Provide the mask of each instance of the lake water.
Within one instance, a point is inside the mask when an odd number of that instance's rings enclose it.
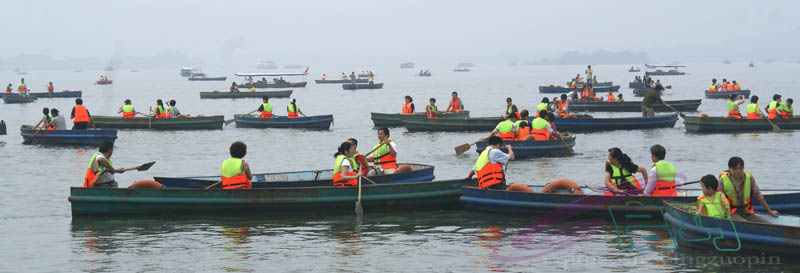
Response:
[[[0,116],[8,125],[8,135],[0,137],[0,199],[5,203],[0,208],[0,272],[213,272],[308,272],[387,272],[484,272],[563,271],[572,272],[737,271],[741,270],[788,271],[798,266],[788,259],[765,259],[771,255],[743,256],[710,251],[680,249],[659,251],[619,249],[614,226],[604,224],[572,234],[553,235],[552,242],[537,240],[536,246],[549,246],[547,253],[513,245],[535,217],[448,211],[367,214],[361,224],[351,215],[327,216],[298,214],[226,217],[222,216],[72,218],[68,198],[70,186],[80,186],[88,160],[95,149],[23,145],[18,126],[38,122],[42,107],[56,107],[68,116],[74,99],[41,99],[31,104],[0,104]],[[438,99],[440,108],[445,108],[451,91],[458,91],[472,117],[497,116],[505,110],[505,98],[510,96],[521,109],[533,109],[543,96],[538,93],[538,85],[562,84],[586,67],[580,66],[476,67],[469,73],[452,73],[452,67],[431,67],[432,78],[415,77],[417,69],[404,70],[394,67],[311,67],[308,87],[293,89],[298,105],[307,115],[334,114],[335,121],[330,131],[236,128],[231,124],[222,130],[159,132],[121,130],[112,159],[116,167],[128,167],[155,160],[159,162],[146,172],[129,172],[115,176],[124,188],[132,181],[160,176],[216,175],[232,141],[241,140],[248,145],[247,159],[254,173],[333,168],[335,150],[344,139],[356,137],[365,151],[377,142],[369,112],[400,112],[404,95],[413,95],[418,110],[423,108],[430,96]],[[680,120],[675,128],[577,134],[576,155],[570,157],[527,159],[510,162],[507,172],[510,181],[541,185],[558,178],[570,178],[582,185],[601,186],[608,147],[619,147],[639,164],[650,167],[649,146],[659,143],[667,148],[667,159],[691,180],[726,169],[729,156],[742,156],[761,188],[800,188],[790,166],[800,159],[795,131],[730,134],[688,134]],[[114,115],[127,97],[142,113],[158,99],[176,99],[182,113],[227,116],[248,112],[260,106],[259,99],[199,100],[199,91],[227,90],[236,72],[255,72],[249,68],[221,73],[230,77],[226,82],[190,82],[179,76],[177,70],[129,72],[73,71],[30,71],[23,76],[8,71],[0,72],[0,83],[17,85],[20,77],[36,92],[43,92],[48,81],[53,81],[57,89],[83,90],[83,101],[93,115]],[[775,93],[798,98],[797,80],[793,75],[800,65],[784,63],[759,64],[755,69],[740,64],[688,64],[687,75],[658,77],[666,85],[674,86],[663,95],[668,100],[701,98],[711,78],[735,80],[761,98],[762,109]],[[478,156],[473,150],[457,157],[452,149],[489,133],[408,133],[402,128],[392,128],[391,137],[399,143],[399,161],[435,165],[437,179],[461,178],[467,174]],[[319,85],[312,82],[324,73],[332,76],[367,69],[374,70],[377,82],[385,82],[383,90],[344,91],[339,84]],[[635,76],[623,65],[595,65],[594,72],[600,81],[614,81],[628,100],[636,100],[627,85]],[[699,112],[717,116],[726,114],[726,101],[704,99]],[[276,114],[284,115],[289,99],[272,99]],[[114,80],[114,85],[100,86],[91,84],[101,73]],[[637,113],[590,113],[596,117],[620,117],[641,115]],[[652,243],[659,248],[672,248],[670,240]],[[509,263],[507,257],[538,256]],[[219,75],[206,68],[210,77]]]

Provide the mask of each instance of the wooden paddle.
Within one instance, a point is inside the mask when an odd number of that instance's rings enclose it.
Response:
[[[362,176],[359,176],[358,183],[358,198],[355,204],[355,212],[358,218],[361,218],[363,215],[363,208],[361,202],[361,181]]]
[[[24,141],[23,144],[32,144],[33,142],[33,141],[38,134],[42,131],[44,130],[38,129],[33,135],[30,139]]]
[[[205,188],[205,190],[211,189],[212,188],[221,183],[223,181],[218,181]]]
[[[662,104],[668,108],[679,114],[681,117],[685,119],[686,117],[687,116],[683,113],[677,110],[662,100]]]
[[[478,142],[474,142],[472,143],[467,143],[460,145],[456,147],[455,148],[456,155],[458,155],[462,154],[467,151],[470,150],[471,146],[475,145]]]
[[[126,168],[122,169],[125,171],[135,170],[140,171],[145,171],[147,170],[156,163],[156,161],[153,161],[137,166],[138,167]],[[90,182],[89,187],[94,187],[95,182],[99,179],[102,174],[106,172],[106,169],[104,169],[96,175],[94,179]]]
[[[777,132],[781,130],[780,127],[779,127],[772,122],[771,119],[768,118],[768,116],[763,115],[763,111],[762,113],[760,109],[757,109],[760,115],[766,119],[772,127],[773,131]]]
[[[570,155],[574,155],[574,152],[572,148],[568,146],[566,142],[563,138],[559,131],[558,137],[561,141],[564,146]]]

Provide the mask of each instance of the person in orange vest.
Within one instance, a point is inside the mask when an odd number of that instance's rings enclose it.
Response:
[[[729,91],[729,85],[726,79],[723,79],[722,82],[721,91]]]
[[[778,108],[781,104],[781,95],[777,94],[776,93],[773,97],[773,101],[771,102],[766,106],[765,107],[765,111],[766,111],[768,115],[768,119],[774,119],[779,117]]]
[[[750,105],[749,103],[746,107],[747,117],[747,119],[759,119],[763,117],[763,115],[760,110],[757,103],[759,99],[758,95],[754,95],[750,97]]]
[[[260,105],[258,109],[254,110],[254,112],[260,112],[260,114],[259,118],[272,118],[273,116],[272,112],[273,108],[274,107],[270,104],[267,96],[263,96],[262,99],[263,103]]]
[[[736,91],[741,90],[741,88],[739,84],[740,83],[736,83],[738,82],[734,80],[733,82],[733,86],[732,90]]]
[[[567,95],[566,94],[562,94],[560,99],[557,104],[557,108],[556,110],[559,116],[564,117],[568,116],[569,114],[569,100]]]
[[[792,104],[793,106],[793,100],[792,98],[788,98],[785,104],[781,104],[778,108],[780,114],[783,119],[789,119],[793,118],[793,109]]]
[[[711,92],[717,92],[719,89],[717,84],[717,80],[716,79],[712,79],[712,81],[711,86],[710,86],[708,91]]]
[[[346,141],[339,146],[337,153],[334,154],[335,159],[335,163],[333,171],[333,186],[338,188],[341,187],[354,187],[358,186],[358,180],[363,174],[357,170],[357,164],[354,160],[354,156],[356,155],[356,145]]]
[[[304,116],[302,117],[307,117],[299,108],[296,104],[296,100],[293,98],[290,103],[287,107],[287,117],[290,118],[299,118],[298,113],[302,115]]]
[[[514,103],[513,105],[512,99],[511,97],[507,97],[506,101],[507,103],[507,107],[505,112],[503,116],[507,118],[510,115],[514,115],[518,120],[520,117],[519,112],[517,107]]]
[[[515,120],[515,124],[517,129],[516,135],[516,139],[514,140],[526,140],[530,135],[531,130],[531,126],[528,120],[529,118],[529,111],[524,109],[520,113],[521,117],[522,118],[516,121]]]
[[[52,123],[52,118],[50,114],[50,109],[46,107],[42,109],[43,115],[42,119],[33,126],[33,129],[37,129],[40,125],[47,130],[54,130],[55,128],[53,124]]]
[[[49,82],[48,87],[47,85],[47,89],[48,93],[52,96],[52,95],[54,91],[54,87],[52,82]]]
[[[415,109],[412,96],[406,95],[404,99],[405,100],[402,109],[402,114],[406,115],[410,115],[414,113]]]
[[[152,115],[156,118],[154,119],[164,119],[169,118],[167,114],[166,110],[161,99],[157,99],[157,104],[154,112],[150,114]]]
[[[247,151],[247,145],[240,141],[237,141],[232,143],[229,149],[230,157],[229,159],[224,160],[221,166],[221,183],[223,189],[252,189],[252,175],[247,161],[243,160]]]
[[[326,79],[326,74],[323,74],[321,80],[325,81]]]
[[[464,110],[463,102],[458,96],[457,92],[453,91],[451,95],[452,96],[450,104],[447,110],[447,112],[453,112],[458,113]]]
[[[651,196],[677,196],[676,185],[676,170],[673,164],[664,160],[666,155],[666,149],[662,146],[657,144],[650,147],[651,156],[651,160],[655,163],[651,169],[649,175],[650,180],[646,180],[646,185],[644,191],[644,195]]]
[[[504,153],[500,148],[503,142],[501,138],[497,136],[490,136],[488,139],[488,145],[480,154],[473,169],[471,170],[466,178],[468,180],[477,174],[478,186],[481,189],[490,189],[505,190],[506,186],[506,181],[503,166],[508,164],[508,162],[515,159],[514,153],[512,147],[506,143],[505,147],[508,151],[508,154]]]
[[[70,119],[73,119],[74,124],[72,128],[74,130],[86,130],[91,121],[91,116],[87,108],[82,105],[83,102],[81,98],[77,98],[75,101],[75,105],[71,112]]]
[[[430,98],[429,100],[429,104],[425,106],[426,113],[426,117],[429,119],[437,119],[438,117],[439,112],[437,106],[434,104],[436,103],[436,99],[434,98]]]
[[[607,98],[607,102],[615,102],[615,98],[612,91],[609,88],[609,91],[606,96]]]
[[[12,85],[13,84],[9,83],[5,91],[6,94],[11,94],[12,92]]]
[[[28,92],[24,79],[25,78],[21,78],[20,83],[18,87],[18,90],[20,93],[27,94],[27,90]]]
[[[729,96],[730,101],[728,103],[728,114],[725,118],[741,119],[743,118],[739,110],[739,106],[745,102],[743,94],[738,96],[732,94],[732,95]]]
[[[397,169],[397,143],[393,140],[389,138],[390,132],[387,127],[382,127],[377,130],[377,136],[379,140],[379,143],[375,144],[373,148],[377,148],[371,157],[365,159],[369,162],[373,162],[373,168],[370,172],[370,175],[393,174]]]
[[[497,126],[493,130],[488,137],[478,139],[479,142],[486,141],[492,136],[497,136],[504,140],[510,141],[516,139],[517,131],[518,131],[517,124],[517,120],[518,120],[516,115],[510,115],[506,117],[506,120],[499,122]]]
[[[131,101],[130,99],[126,99],[123,106],[122,106],[118,109],[118,113],[122,113],[122,118],[129,119],[134,119],[137,113],[142,114],[140,113],[135,111],[134,107],[132,106]]]
[[[646,169],[644,167],[634,164],[629,156],[621,151],[621,149],[615,147],[608,150],[608,160],[605,164],[605,175],[604,179],[607,190],[606,195],[622,194],[623,195],[642,193],[642,187],[634,174],[639,172],[647,182],[648,176]]]
[[[92,156],[87,169],[85,173],[83,187],[86,188],[117,188],[118,185],[113,174],[118,173],[120,174],[126,172],[125,168],[116,169],[113,167],[110,159],[113,154],[113,143],[109,141],[105,141],[100,145],[99,152],[95,152]],[[98,175],[100,178],[95,179]]]
[[[778,211],[771,210],[760,191],[752,174],[744,171],[744,162],[742,158],[735,156],[729,159],[728,164],[728,170],[720,174],[720,184],[718,190],[724,194],[729,201],[733,220],[767,223],[769,222],[754,213],[752,202],[754,200],[758,202],[767,214],[773,217],[778,217]]]

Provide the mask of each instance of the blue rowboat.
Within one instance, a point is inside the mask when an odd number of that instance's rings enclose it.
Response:
[[[27,94],[29,95],[38,98],[78,98],[82,96],[82,91],[69,91],[65,90],[65,91],[49,93],[50,92],[33,92]],[[5,94],[8,96],[21,96],[21,95],[17,93],[12,93],[14,94]]]
[[[622,130],[647,129],[660,128],[673,128],[678,119],[678,114],[669,115],[657,116],[653,118],[632,117],[626,118],[578,118],[574,119],[566,118],[557,118],[554,123],[559,131],[572,132],[590,132],[599,131]]]
[[[539,86],[539,93],[556,93],[565,94],[571,92],[574,88],[564,87]],[[613,92],[617,92],[621,86],[615,85],[613,86],[609,86],[593,87],[595,93],[606,93],[610,91]]]
[[[333,122],[333,116],[331,115],[310,116],[306,117],[290,118],[285,117],[261,118],[247,115],[237,114],[235,117],[236,127],[247,128],[292,128],[315,129],[328,130]]]
[[[353,85],[352,83],[350,84],[343,84],[342,87],[345,90],[367,89],[382,89],[383,85],[383,83],[376,83],[368,84],[370,83],[364,84],[357,84]]]
[[[348,80],[339,79],[337,80],[315,80],[315,83],[320,84],[341,84],[352,83],[352,81],[348,79]],[[356,83],[368,83],[368,79],[358,79],[357,78]]]
[[[560,141],[562,140],[533,141],[503,141],[503,147],[507,144],[511,145],[516,158],[546,157],[570,155],[570,153],[566,148],[564,143],[571,148],[575,145],[575,137],[570,135],[564,135],[564,142]],[[488,146],[488,142],[476,142],[476,151],[480,154]],[[505,148],[501,148],[504,152],[508,152]]]
[[[800,217],[783,215],[783,210],[778,218],[764,214],[757,214],[770,223],[759,223],[744,221],[735,221],[730,219],[709,217],[695,214],[696,203],[679,203],[664,201],[666,209],[664,217],[674,238],[679,246],[683,246],[727,252],[766,253],[770,255],[780,255],[799,256],[800,242],[797,237],[800,232]]]
[[[550,213],[556,210],[572,211],[575,215],[613,218],[621,218],[617,215],[612,215],[611,212],[630,212],[641,213],[659,217],[663,211],[663,200],[687,203],[696,202],[697,196],[702,194],[701,190],[683,189],[678,189],[676,197],[645,196],[605,196],[602,192],[596,193],[587,187],[582,187],[583,195],[574,195],[567,193],[541,193],[543,186],[528,186],[537,192],[532,193],[489,189],[479,189],[475,187],[465,187],[462,193],[461,201],[466,210],[500,213],[532,215],[541,215]],[[761,191],[770,208],[782,214],[800,215],[800,190],[776,190],[762,189]],[[754,210],[763,212],[763,209],[758,202],[754,202]]]
[[[224,81],[228,78],[226,77],[189,77],[188,80],[191,81]]]
[[[751,92],[748,88],[748,90],[744,90],[726,91],[711,92],[707,90],[705,92],[705,97],[708,98],[725,99],[729,99],[730,95],[734,95],[738,97],[739,95],[743,95],[745,98],[749,98]]]
[[[633,90],[633,92],[634,96],[638,97],[642,97],[645,96],[648,91],[653,90],[655,89],[653,88],[648,87],[646,88],[638,88]],[[661,95],[664,92],[662,91],[658,93]]]
[[[33,96],[22,96],[18,94],[4,94],[3,97],[4,103],[10,104],[19,103],[28,103],[33,102],[37,100],[37,98]]]
[[[324,186],[328,186],[332,185],[333,171],[331,168],[326,170],[303,171],[293,172],[269,173],[253,174],[253,188],[299,187]],[[394,183],[402,183],[426,181],[431,181],[435,178],[434,173],[434,166],[428,165],[408,163],[401,163],[412,167],[412,171],[404,173],[387,175],[371,176],[368,178],[379,184]],[[221,180],[221,176],[197,176],[195,177],[156,177],[153,179],[168,188],[205,188]],[[221,188],[221,185],[217,185],[213,188]],[[370,182],[364,181],[365,184]]]
[[[21,133],[20,133],[24,140],[23,144],[40,144],[63,145],[77,145],[98,146],[107,141],[114,142],[117,138],[117,130],[35,130],[29,125],[22,125],[20,128]]]
[[[338,214],[353,214],[355,202],[359,199],[359,187],[335,188],[327,185],[321,187],[249,189],[226,190],[220,189],[177,189],[173,188],[151,189],[105,188],[92,188],[70,187],[70,199],[73,216],[90,215],[118,215],[141,214],[145,215],[166,214],[202,214],[225,215],[247,213],[268,213],[276,215],[287,212]],[[462,186],[476,184],[476,180],[452,180],[417,182],[398,184],[362,184],[360,200],[365,213],[404,210],[420,211],[425,210],[460,209],[459,199]]]

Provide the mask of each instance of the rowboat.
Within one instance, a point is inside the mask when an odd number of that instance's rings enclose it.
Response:
[[[333,169],[327,169],[325,170],[302,171],[294,172],[270,173],[253,174],[253,188],[270,188],[326,186],[332,185]],[[368,178],[379,184],[394,183],[402,183],[426,181],[431,181],[435,178],[434,173],[434,166],[421,164],[407,163],[401,163],[400,165],[411,165],[412,171],[404,173],[385,175],[371,176]],[[206,188],[221,180],[221,176],[197,176],[195,177],[154,177],[154,180],[169,188]],[[222,188],[219,184],[213,188]],[[365,185],[370,182],[364,181]]]
[[[246,189],[242,190],[204,189],[180,189],[170,188],[154,189],[98,188],[71,187],[69,199],[73,216],[88,215],[102,215],[141,214],[145,215],[164,214],[203,214],[226,215],[241,213],[266,213],[279,214],[287,212],[339,214],[353,214],[354,204],[359,198],[359,187],[336,188],[329,186],[318,187]],[[428,210],[457,209],[461,207],[459,201],[462,185],[477,184],[476,180],[466,180],[461,179],[397,184],[363,184],[360,193],[360,200],[365,213],[404,210]]]
[[[371,112],[371,118],[375,127],[396,127],[403,126],[403,121],[408,120],[422,120],[427,119],[426,112],[416,112],[410,115],[397,113],[393,114],[385,113],[379,113]],[[438,115],[438,119],[450,119],[469,118],[469,110],[465,110],[457,113],[451,112],[443,112]]]
[[[631,101],[615,102],[599,101],[578,100],[574,101],[569,101],[569,108],[570,112],[641,112],[641,107],[642,101]],[[667,101],[665,102],[677,110],[683,112],[696,112],[701,103],[701,100],[687,100]],[[663,105],[654,105],[654,111],[659,112],[672,112],[672,110]]]
[[[574,88],[565,87],[543,86],[539,86],[539,93],[559,93],[563,94],[570,93]],[[607,86],[593,87],[595,93],[606,93],[610,91],[613,92],[617,92],[621,86],[618,85],[611,86]]]
[[[64,145],[77,145],[100,146],[103,142],[108,141],[114,143],[117,138],[117,130],[35,130],[29,125],[22,125],[20,128],[21,133],[20,133],[24,140],[23,144],[41,144]]]
[[[228,78],[226,77],[189,77],[188,80],[191,81],[224,81]]]
[[[619,130],[649,129],[656,128],[670,128],[674,126],[678,119],[677,114],[665,115],[652,118],[631,117],[617,118],[594,118],[590,116],[581,115],[576,118],[556,118],[554,122],[558,130],[566,132],[589,132]],[[409,132],[424,131],[492,131],[503,118],[499,117],[483,117],[481,118],[447,119],[430,119],[408,120],[402,121]],[[533,118],[527,120],[531,122]]]
[[[409,132],[432,131],[484,131],[488,132],[494,129],[498,123],[505,119],[501,117],[478,117],[474,118],[466,118],[460,119],[456,118],[452,119],[424,119],[403,120],[403,124]]]
[[[259,81],[255,81],[254,83],[256,88],[301,88],[306,87],[307,83],[306,81],[298,82],[279,82]],[[245,83],[236,86],[242,88],[249,88],[253,85],[250,83]]]
[[[633,90],[633,92],[634,96],[639,97],[641,97],[645,96],[647,92],[651,90],[656,90],[653,88],[648,87],[646,88],[638,88]],[[663,90],[662,92],[658,92],[660,96],[662,93],[663,95]]]
[[[627,72],[639,72],[642,70],[639,68],[631,68],[627,70],[629,71]]]
[[[410,69],[415,67],[415,64],[412,62],[408,62],[406,63],[402,63],[400,66],[401,69]]]
[[[131,119],[127,119],[117,116],[92,116],[92,121],[95,127],[100,128],[123,129],[144,129],[167,130],[218,129],[222,129],[224,120],[224,116],[219,115],[215,116],[197,117],[173,118],[158,119],[150,118],[138,117]]]
[[[352,83],[352,81],[350,80],[343,80],[339,79],[341,80],[315,80],[315,83],[320,84],[337,84]],[[357,78],[356,83],[368,83],[368,79],[358,79]]]
[[[99,85],[108,85],[113,83],[113,80],[108,80],[106,81],[96,81],[96,84]]]
[[[28,103],[33,102],[37,100],[37,98],[33,96],[22,96],[17,94],[13,94],[9,95],[10,94],[4,94],[3,97],[4,103],[10,104],[15,103]]]
[[[763,119],[727,119],[723,117],[708,117],[686,116],[684,122],[687,132],[739,132],[762,131],[768,131],[772,130],[772,125],[768,122],[771,121],[781,129],[788,130],[795,130],[800,129],[800,119],[797,115],[790,119],[780,119],[778,118],[769,120]]]
[[[382,89],[383,85],[383,83],[368,83],[366,84],[355,84],[357,85],[349,84],[343,84],[342,87],[345,90],[367,89]]]
[[[723,91],[711,92],[707,90],[705,92],[705,97],[708,98],[729,99],[730,95],[734,95],[738,97],[739,95],[743,95],[745,98],[749,98],[750,94],[751,93],[749,89],[747,90]]]
[[[528,185],[536,192],[532,193],[524,192],[487,189],[480,189],[468,186],[463,189],[461,200],[466,210],[509,214],[542,215],[550,213],[568,213],[572,215],[588,216],[623,219],[616,213],[636,213],[647,214],[660,217],[663,212],[663,200],[686,203],[696,202],[697,196],[702,194],[701,190],[685,189],[678,189],[676,197],[646,196],[631,195],[627,196],[605,196],[602,192],[596,193],[591,189],[582,186],[583,195],[575,195],[561,192],[553,193],[542,193],[543,185]],[[778,190],[760,189],[770,208],[778,211],[782,214],[800,214],[800,190]],[[757,201],[753,203],[755,211],[764,211]]]
[[[566,146],[572,148],[575,144],[575,137],[567,134],[565,134],[563,143],[561,140],[533,141],[503,141],[503,147],[507,144],[511,146],[514,152],[515,158],[547,157],[558,156],[563,156],[571,154],[567,149]],[[487,147],[488,142],[476,142],[476,151],[480,154]],[[504,152],[508,152],[505,148],[501,148]]]
[[[319,129],[328,130],[333,122],[333,115],[325,115],[291,118],[285,117],[261,118],[249,115],[238,114],[234,115],[236,127],[247,128],[292,128]]]
[[[200,92],[201,99],[212,99],[235,98],[260,98],[264,97],[273,98],[285,98],[290,97],[293,91],[291,90],[284,90],[282,91],[274,91],[252,92],[221,92],[217,91],[209,92]]]
[[[699,215],[695,213],[697,204],[693,203],[680,203],[664,201],[666,212],[663,216],[678,246],[682,246],[728,252],[743,252],[755,254],[781,255],[798,256],[800,245],[798,238],[800,231],[800,217],[784,215],[774,217],[764,214],[756,213],[770,223],[760,223],[745,221],[739,221],[726,218],[717,218]]]
[[[593,88],[604,87],[609,87],[613,86],[613,81],[608,81],[610,82],[604,82],[594,83],[592,84]],[[576,88],[583,88],[584,84],[582,83],[578,84],[576,84]],[[570,86],[571,82],[567,82],[565,86]]]
[[[28,93],[28,95],[33,97],[40,98],[74,98],[81,97],[82,95],[82,91],[69,91],[65,90],[65,91],[49,93],[50,92],[42,92]],[[23,95],[17,93],[14,93],[10,94],[5,94],[5,96],[21,96]]]
[[[660,70],[656,70],[654,71],[646,71],[645,74],[649,76],[662,76],[681,75],[685,75],[685,72],[681,72],[676,70],[670,70],[666,71]]]

